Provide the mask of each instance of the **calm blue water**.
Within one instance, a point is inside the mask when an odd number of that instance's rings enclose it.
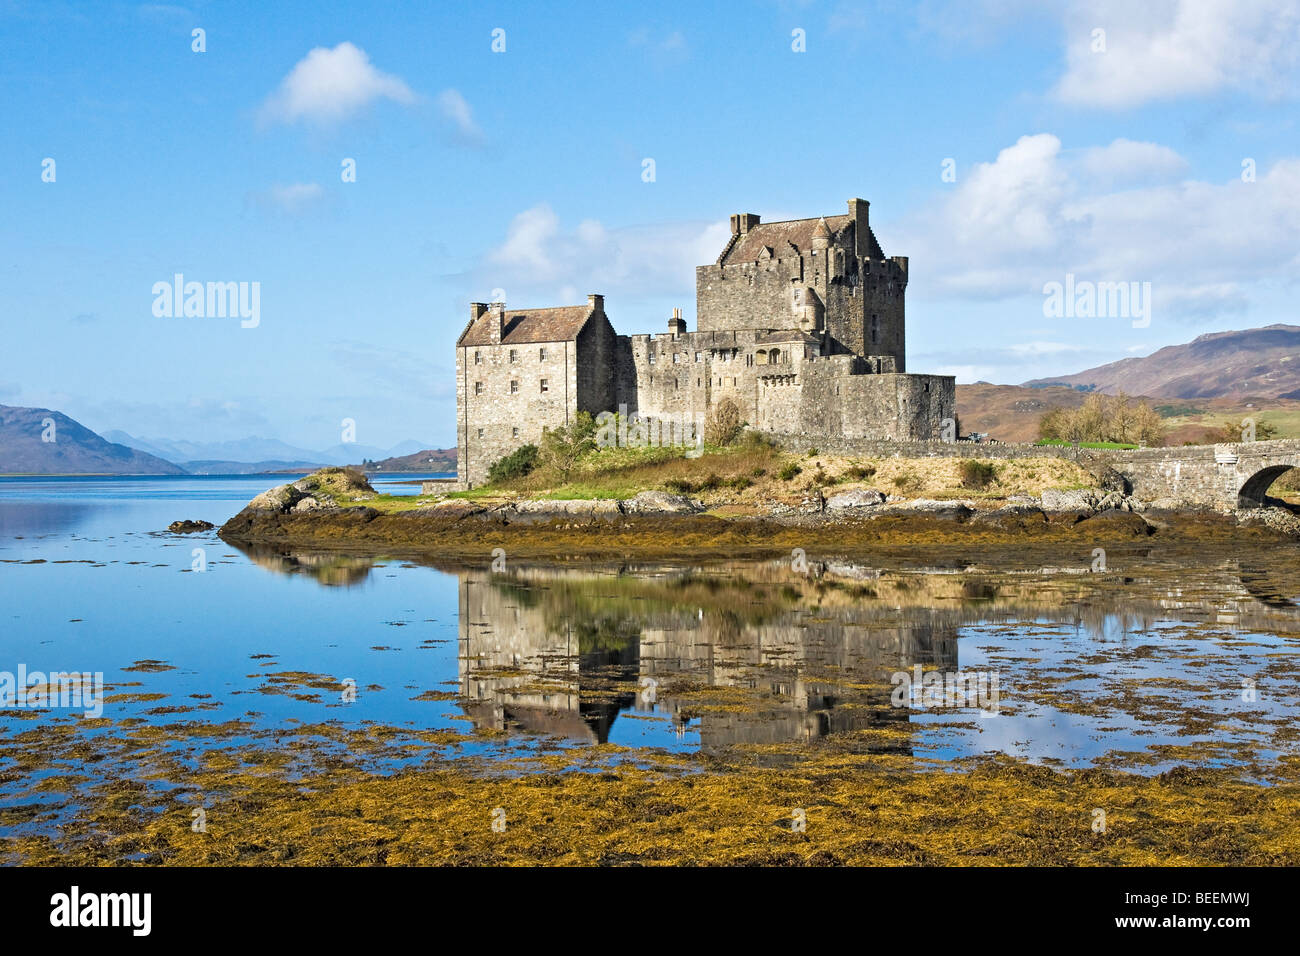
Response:
[[[1276,757],[1284,748],[1273,737],[1300,716],[1298,583],[1276,581],[1262,603],[1256,578],[1229,562],[1184,572],[1186,579],[1080,597],[1080,576],[978,577],[868,569],[862,585],[827,590],[781,564],[607,572],[584,568],[523,568],[498,576],[483,568],[441,570],[402,559],[309,552],[247,555],[208,533],[179,536],[164,531],[176,519],[203,519],[219,525],[264,489],[297,476],[0,479],[0,670],[102,671],[112,693],[161,695],[158,699],[108,701],[103,715],[161,723],[244,719],[263,729],[326,721],[359,728],[375,723],[422,729],[505,731],[465,750],[481,754],[604,743],[688,750],[798,741],[902,726],[908,734],[881,747],[939,763],[991,751],[1074,766],[1206,740],[1224,745],[1212,762]],[[1003,708],[992,718],[973,707],[890,709],[890,675],[919,665],[931,670],[998,672]],[[355,682],[357,699],[345,702],[337,691],[276,683],[290,671]],[[701,691],[722,688],[749,695],[744,707],[711,706]],[[380,492],[418,494],[406,475],[373,479]],[[3,711],[0,734],[30,726]],[[1155,771],[1180,760],[1160,755],[1137,768]],[[1242,700],[1242,677],[1259,682],[1256,700]],[[49,711],[40,720],[77,721],[65,711]],[[160,662],[167,670],[126,670],[142,662]],[[1215,716],[1211,731],[1192,712]]]

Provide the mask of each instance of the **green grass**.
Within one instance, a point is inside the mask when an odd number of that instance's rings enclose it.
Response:
[[[1139,445],[1131,443],[1105,442],[1080,442],[1078,447],[1092,449],[1125,450],[1138,449]],[[1075,443],[1062,439],[1040,439],[1034,445],[1043,446],[1072,447]]]

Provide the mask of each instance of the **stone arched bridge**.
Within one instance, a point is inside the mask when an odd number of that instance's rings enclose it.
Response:
[[[1093,459],[1108,466],[1124,477],[1131,495],[1147,501],[1168,498],[1225,511],[1256,508],[1264,505],[1266,492],[1275,480],[1292,467],[1300,467],[1300,440],[1288,439],[1229,444],[1147,448],[1133,450],[1095,453]]]

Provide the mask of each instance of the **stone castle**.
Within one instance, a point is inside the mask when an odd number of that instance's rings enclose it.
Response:
[[[886,257],[868,223],[869,202],[850,198],[846,215],[766,223],[750,212],[731,216],[731,235],[715,263],[696,268],[697,331],[691,333],[676,309],[664,335],[617,335],[606,313],[603,295],[589,295],[586,305],[508,311],[503,303],[472,303],[470,320],[456,345],[458,480],[466,488],[484,482],[491,464],[524,444],[539,443],[544,429],[567,423],[578,412],[624,412],[650,422],[700,422],[724,398],[733,399],[749,427],[816,446],[820,439],[926,440],[944,437],[945,420],[955,420],[955,379],[950,376],[908,374],[905,370],[905,292],[908,276],[907,257]]]

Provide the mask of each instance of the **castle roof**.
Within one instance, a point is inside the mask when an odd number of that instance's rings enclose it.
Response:
[[[588,305],[506,311],[501,341],[504,345],[567,341],[575,339],[593,313],[592,305]],[[496,313],[491,309],[470,323],[456,344],[461,347],[487,346],[492,344],[491,323],[496,321]]]
[[[759,224],[750,227],[745,235],[739,237],[723,262],[751,262],[759,259],[765,246],[773,249],[778,257],[788,254],[790,247],[801,254],[811,250],[813,238],[819,234],[819,227],[825,229],[827,235],[839,233],[851,220],[848,214]]]
[[[818,346],[822,345],[820,337],[799,330],[780,330],[757,336],[755,340],[755,345],[762,345],[788,343],[799,343]]]

